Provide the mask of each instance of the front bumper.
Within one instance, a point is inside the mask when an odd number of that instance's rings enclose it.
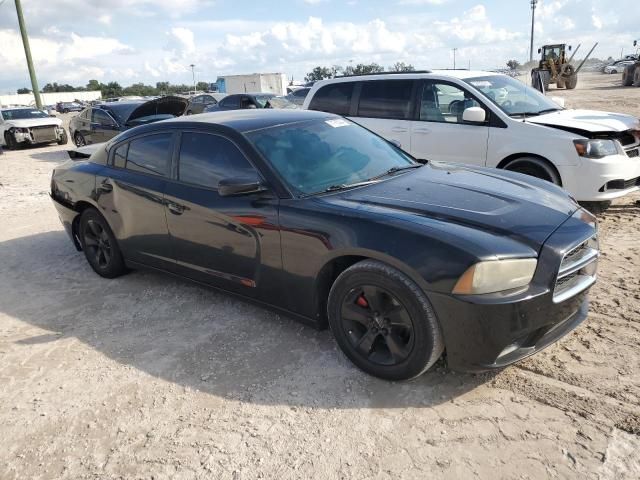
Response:
[[[563,291],[556,284],[561,263],[584,241],[595,236],[597,232],[595,228],[574,215],[556,230],[546,241],[539,254],[536,272],[531,283],[527,288],[515,293],[501,293],[471,296],[459,296],[451,294],[430,293],[429,298],[434,308],[444,336],[448,366],[454,370],[477,372],[500,368],[534,354],[555,342],[570,332],[586,319],[588,311],[588,290],[592,283],[587,284],[574,295],[566,299],[556,294],[554,302],[554,291]]]
[[[47,126],[43,127],[36,127],[24,129],[27,131],[14,131],[13,134],[16,141],[18,143],[33,145],[38,144],[56,142],[60,140],[64,134],[64,131],[62,127],[52,126]]]
[[[613,155],[598,159],[580,158],[580,162],[574,166],[558,166],[564,187],[579,201],[607,201],[624,196],[640,189],[640,157],[630,157],[626,155]]]

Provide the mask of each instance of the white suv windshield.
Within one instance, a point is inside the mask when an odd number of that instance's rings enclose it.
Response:
[[[7,110],[0,112],[4,120],[30,119],[35,118],[47,118],[48,116],[45,112],[35,109],[26,108],[24,109],[19,109]]]
[[[510,116],[528,116],[539,115],[543,113],[547,113],[562,109],[557,104],[547,98],[538,91],[511,77],[500,75],[494,76],[487,76],[465,79],[464,81],[474,87],[493,103]]]

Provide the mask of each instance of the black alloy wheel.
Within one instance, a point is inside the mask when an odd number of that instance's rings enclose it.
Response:
[[[83,212],[80,221],[79,230],[82,246],[87,260],[95,272],[104,277],[109,278],[114,278],[126,272],[126,268],[116,239],[108,225],[104,219],[96,210],[89,208]]]
[[[389,380],[406,380],[419,376],[431,367],[441,355],[444,349],[444,340],[434,311],[424,291],[402,271],[376,260],[366,259],[353,265],[342,272],[332,285],[327,302],[327,310],[329,325],[338,345],[346,356],[359,368],[370,375]]]
[[[394,295],[382,287],[367,285],[352,290],[343,300],[341,311],[341,322],[344,333],[355,350],[367,360],[377,365],[396,365],[405,361],[409,356],[414,345],[414,329],[412,320],[407,310]]]
[[[77,147],[81,147],[86,145],[86,142],[82,134],[78,133],[77,132],[74,136],[74,142]]]

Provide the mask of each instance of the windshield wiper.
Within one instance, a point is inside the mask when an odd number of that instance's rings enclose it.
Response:
[[[419,163],[417,164],[412,164],[404,166],[399,166],[393,167],[382,173],[369,179],[368,181],[377,180],[386,176],[394,174],[398,172],[410,169],[419,168],[424,165]]]
[[[514,117],[523,116],[521,117],[536,116],[561,110],[560,108],[547,108],[549,109],[544,109],[539,111],[523,112],[517,112],[509,114],[509,116]]]

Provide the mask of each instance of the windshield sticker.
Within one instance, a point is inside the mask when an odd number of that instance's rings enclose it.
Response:
[[[346,120],[342,119],[334,119],[330,120],[326,120],[325,123],[326,123],[334,128],[337,128],[351,125],[351,123]]]
[[[475,87],[481,88],[484,87],[491,87],[491,82],[487,81],[472,81],[469,83]]]

